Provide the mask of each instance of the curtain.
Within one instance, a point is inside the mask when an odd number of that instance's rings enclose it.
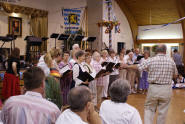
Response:
[[[25,7],[17,5],[11,4],[4,2],[0,2],[0,7],[2,7],[3,8],[5,12],[10,13],[14,13],[12,12],[24,14],[27,15],[29,15],[31,18],[30,25],[31,23],[31,35],[35,35],[34,36],[42,38],[43,37],[47,37],[48,35],[48,11],[38,9],[27,7]],[[46,42],[42,44],[41,48],[41,52],[43,51],[47,51],[47,40]]]
[[[30,21],[31,27],[31,31],[30,31],[33,36],[34,34],[34,36],[42,38],[43,37],[47,37],[48,35],[48,17],[31,17],[31,23]],[[47,41],[46,41],[44,42],[43,42],[41,47],[41,51],[46,51],[47,53]]]

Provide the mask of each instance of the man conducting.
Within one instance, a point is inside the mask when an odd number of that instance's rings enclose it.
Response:
[[[159,45],[156,50],[157,54],[156,56],[151,58],[140,64],[136,65],[129,65],[131,66],[125,65],[126,68],[138,69],[140,71],[144,70],[145,68],[148,72],[148,77],[149,87],[148,92],[145,103],[144,118],[144,123],[147,124],[153,124],[153,119],[155,115],[156,110],[158,109],[158,111],[157,124],[165,124],[165,121],[170,103],[172,94],[172,89],[171,85],[172,81],[172,78],[177,76],[178,74],[176,66],[174,62],[170,57],[166,56],[166,49],[167,49],[165,45]]]

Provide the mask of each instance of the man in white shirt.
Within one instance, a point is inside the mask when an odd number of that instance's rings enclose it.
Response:
[[[23,76],[24,80],[24,84],[27,92],[23,95],[15,96],[10,97],[6,102],[3,107],[1,114],[1,119],[4,124],[54,124],[57,119],[61,113],[59,109],[56,105],[49,101],[44,98],[43,97],[45,93],[45,77],[44,73],[41,68],[36,67],[32,67],[25,72]]]
[[[105,124],[142,124],[142,121],[140,117],[139,112],[135,108],[130,105],[126,103],[127,99],[128,94],[129,96],[130,90],[130,86],[128,82],[128,81],[121,79],[117,79],[119,80],[114,81],[111,85],[109,89],[109,93],[111,98],[111,100],[105,100],[102,104],[100,108],[100,112],[99,114],[102,120],[102,123]]]
[[[166,52],[167,48],[166,45],[162,44],[157,46],[156,51],[157,55],[154,57],[150,58],[146,60],[142,63],[137,65],[125,65],[126,68],[135,69],[140,71],[147,70],[148,74],[148,78],[149,86],[145,103],[144,118],[144,123],[147,124],[153,124],[153,120],[156,113],[156,110],[158,110],[157,124],[165,124],[166,119],[168,112],[168,107],[169,107],[172,95],[172,90],[171,86],[172,82],[172,79],[177,77],[178,73],[175,63],[170,57],[166,56]]]
[[[71,90],[68,95],[68,102],[70,106],[70,109],[65,110],[59,117],[56,122],[56,124],[89,124],[87,123],[94,124],[101,124],[101,121],[97,113],[94,109],[94,106],[91,101],[91,93],[88,87],[82,86],[78,86],[80,87],[76,87]]]

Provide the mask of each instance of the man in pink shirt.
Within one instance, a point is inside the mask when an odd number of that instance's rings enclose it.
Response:
[[[33,67],[29,69],[23,74],[25,89],[26,87],[26,92],[24,95],[14,96],[10,97],[6,102],[2,109],[1,118],[3,122],[3,124],[54,124],[61,112],[57,106],[51,102],[46,100],[47,99],[43,98],[45,90],[45,77],[44,73],[40,68],[36,67]]]

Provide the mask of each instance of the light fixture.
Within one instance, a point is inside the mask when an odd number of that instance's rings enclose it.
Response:
[[[16,13],[13,12],[11,15],[11,16],[16,17],[20,17],[20,14]]]

